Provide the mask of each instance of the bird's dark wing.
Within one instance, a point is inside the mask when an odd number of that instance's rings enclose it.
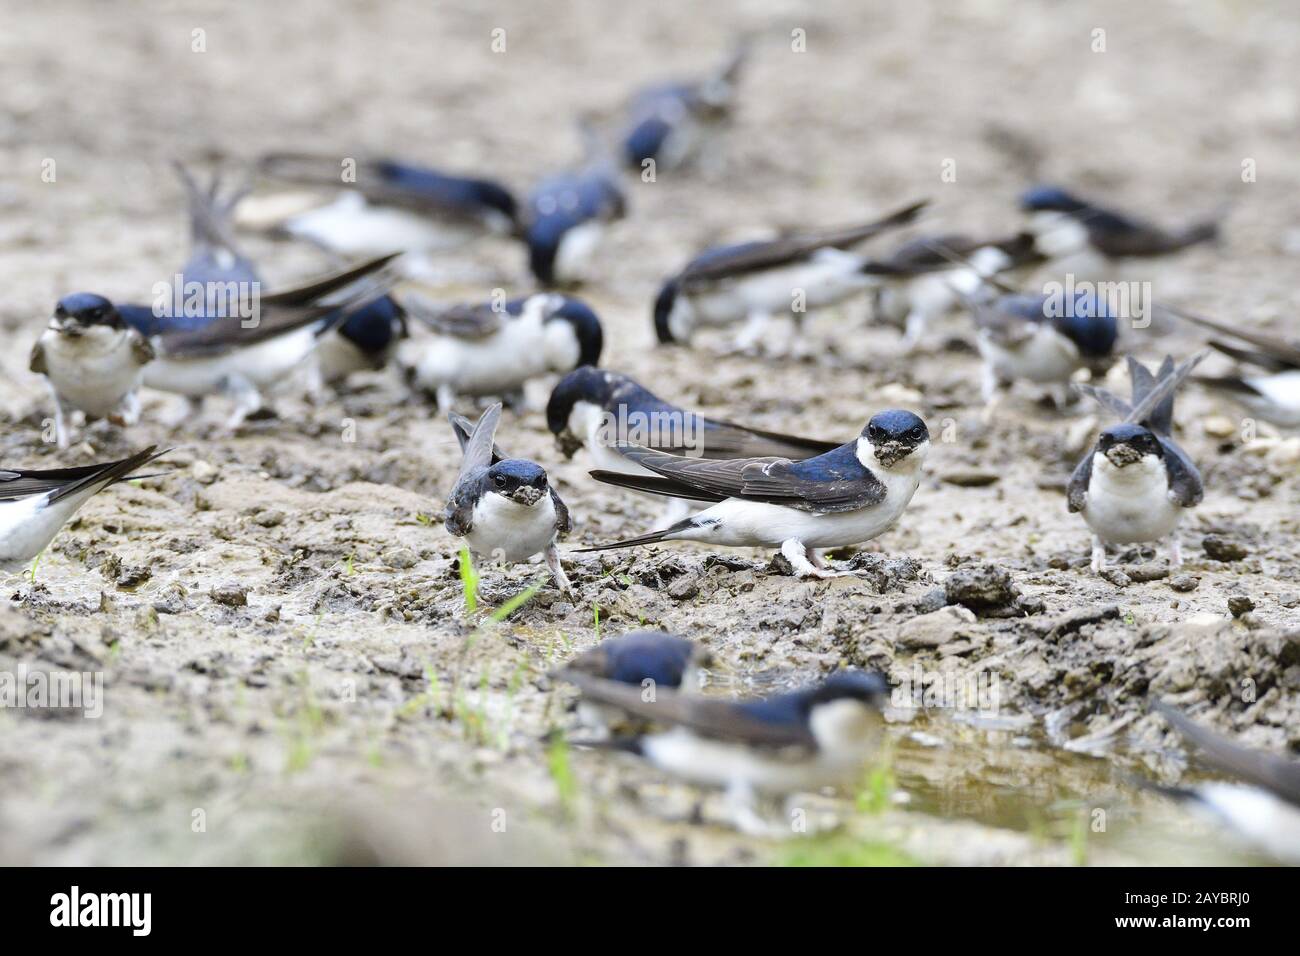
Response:
[[[1115,394],[1104,388],[1084,383],[1075,383],[1074,388],[1084,395],[1091,398],[1103,407],[1122,420],[1126,419],[1132,410],[1132,406]]]
[[[59,500],[95,484],[106,485],[129,478],[132,471],[167,452],[156,452],[156,446],[151,446],[125,459],[74,468],[43,470],[0,470],[0,501],[10,501],[53,492],[51,501]]]
[[[1070,513],[1076,513],[1082,511],[1086,504],[1086,498],[1091,479],[1094,451],[1090,449],[1076,467],[1072,474],[1067,487],[1067,495],[1068,509]]]
[[[466,536],[473,528],[473,506],[483,492],[482,484],[487,469],[480,467],[477,472],[471,473],[462,472],[447,499],[444,510],[444,526],[449,533],[455,536]]]
[[[556,514],[556,530],[559,536],[564,538],[573,528],[571,516],[567,507],[556,491],[554,487],[550,485],[549,492]]]
[[[848,248],[889,229],[906,224],[915,218],[929,200],[923,200],[911,204],[880,219],[859,226],[810,234],[787,237],[764,242],[753,242],[724,248],[696,258],[682,271],[680,278],[683,288],[733,278],[754,272],[781,266],[802,260],[823,248]]]
[[[453,428],[462,447],[463,457],[457,480],[458,485],[473,471],[489,467],[494,461],[493,455],[497,450],[494,441],[494,436],[501,417],[502,407],[501,403],[494,403],[485,410],[466,438],[462,438],[463,427],[467,420],[453,413],[450,417]]]
[[[1013,348],[1025,342],[1045,319],[1042,296],[1003,295],[990,303],[966,297],[968,308],[977,328],[994,342],[1006,348]]]
[[[260,172],[278,179],[323,187],[346,187],[355,190],[373,204],[406,208],[416,212],[455,218],[476,218],[491,206],[505,213],[515,206],[514,198],[504,186],[494,180],[450,174],[430,168],[402,163],[388,159],[364,159],[357,163],[355,181],[343,182],[338,158],[318,157],[302,154],[280,153],[263,156],[259,162]]]
[[[458,304],[440,307],[415,296],[409,296],[403,301],[408,313],[436,333],[463,340],[483,340],[500,330],[507,314],[504,310],[494,309],[490,303],[468,304]]]
[[[463,454],[475,429],[475,424],[465,417],[455,412],[449,412],[448,417]],[[489,464],[495,464],[510,457],[494,443],[492,447],[492,456]]]
[[[249,259],[241,254],[234,239],[231,219],[235,208],[251,189],[251,183],[245,183],[227,195],[222,194],[220,175],[214,174],[207,189],[202,188],[188,169],[177,160],[172,163],[186,192],[190,220],[191,254],[181,271],[186,282],[251,283],[260,281],[256,268]]]
[[[1271,373],[1278,373],[1294,368],[1284,360],[1263,351],[1242,348],[1214,339],[1210,339],[1207,344],[1212,348],[1237,362],[1258,367]]]
[[[830,442],[756,429],[726,421],[702,418],[702,430],[700,434],[700,451],[704,457],[716,459],[782,457],[798,460],[827,453],[838,447],[840,443]],[[691,451],[687,448],[678,451],[660,446],[658,450],[679,454]]]
[[[1286,340],[1280,337],[1239,325],[1231,325],[1178,308],[1165,305],[1164,309],[1178,317],[1190,322],[1253,345],[1270,357],[1273,363],[1284,363],[1286,367],[1300,368],[1300,344]]]
[[[1172,401],[1176,390],[1208,353],[1204,349],[1173,368],[1170,358],[1161,367],[1158,379],[1144,393],[1140,399],[1135,395],[1135,401],[1123,421],[1131,423],[1145,423],[1154,429],[1156,420],[1166,414],[1172,419]],[[1151,374],[1143,370],[1149,380]]]
[[[706,497],[735,498],[777,504],[814,513],[832,513],[854,511],[881,502],[886,494],[885,486],[856,458],[854,441],[825,454],[797,462],[777,457],[724,460],[695,459],[669,455],[635,446],[619,446],[621,453],[636,463],[696,493],[681,497],[699,497],[701,491]]]
[[[1185,738],[1199,749],[1206,763],[1215,770],[1234,775],[1249,783],[1262,788],[1295,806],[1300,806],[1300,762],[1243,747],[1224,736],[1200,726],[1176,709],[1162,702],[1151,705]]]
[[[805,721],[768,721],[731,702],[675,692],[665,688],[657,688],[653,701],[644,701],[641,687],[609,680],[576,670],[564,669],[557,675],[579,687],[585,699],[615,707],[633,716],[656,723],[682,726],[703,737],[768,749],[810,751],[816,749],[815,741]]]
[[[321,320],[326,320],[321,333],[344,319],[349,309],[388,292],[396,278],[386,267],[396,258],[397,253],[374,259],[308,284],[273,294],[259,296],[257,314],[251,320],[240,315],[214,316],[154,316],[148,309],[121,309],[124,319],[145,336],[158,338],[166,357],[187,358],[220,353],[235,348],[247,347],[296,330]]]
[[[874,275],[906,277],[954,268],[985,244],[965,235],[949,234],[914,239],[900,247],[891,255],[885,258],[868,262],[862,271]]]
[[[1190,508],[1200,503],[1204,495],[1202,479],[1198,469],[1182,449],[1171,439],[1163,435],[1157,435],[1164,450],[1163,458],[1170,492],[1173,501],[1181,507]]]

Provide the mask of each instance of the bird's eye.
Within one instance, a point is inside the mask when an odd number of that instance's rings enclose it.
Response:
[[[880,428],[874,425],[870,425],[868,429],[868,437],[874,439],[879,438],[880,434]]]
[[[499,487],[503,487],[507,484],[505,476],[500,475],[495,475],[494,478],[494,483]]]
[[[922,438],[923,432],[922,428],[919,426],[915,426],[911,431],[911,435],[913,439],[919,440]]]

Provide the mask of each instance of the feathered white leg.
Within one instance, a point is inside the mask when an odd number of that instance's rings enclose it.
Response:
[[[573,594],[573,588],[561,565],[559,553],[554,539],[545,550],[545,560],[559,590],[566,594]]]
[[[248,417],[261,409],[263,403],[260,391],[245,376],[234,374],[227,377],[222,384],[222,391],[234,401],[235,407],[225,424],[225,430],[232,432],[238,429]]]
[[[770,320],[770,315],[765,312],[755,312],[748,316],[745,324],[737,335],[733,347],[736,352],[746,352],[756,348]]]
[[[854,575],[852,571],[836,571],[825,567],[815,553],[798,540],[791,538],[782,543],[780,551],[790,563],[797,577],[824,579]]]
[[[1105,544],[1099,536],[1092,535],[1091,568],[1094,573],[1099,574],[1105,569],[1105,559],[1106,553]]]
[[[1183,559],[1180,539],[1176,531],[1171,535],[1170,544],[1170,560],[1173,567],[1181,567],[1183,563]]]

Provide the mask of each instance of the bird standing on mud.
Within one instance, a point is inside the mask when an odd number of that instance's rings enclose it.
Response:
[[[627,444],[618,451],[653,474],[645,476],[594,470],[591,474],[597,480],[631,489],[716,504],[665,529],[631,539],[579,550],[597,551],[677,540],[737,547],[778,547],[798,577],[826,578],[853,574],[826,568],[815,550],[861,544],[874,538],[896,524],[920,484],[921,468],[930,445],[928,427],[916,414],[902,410],[888,410],[873,416],[858,438],[827,453],[796,462],[782,456],[720,460],[685,458]]]
[[[838,444],[772,432],[705,417],[662,400],[629,377],[617,372],[584,366],[564,377],[553,390],[546,409],[548,426],[566,459],[584,447],[597,469],[646,476],[654,474],[621,454],[621,445],[631,444],[671,454],[713,459],[776,456],[799,460],[832,451]],[[690,510],[687,500],[672,498],[659,522],[666,525],[682,519]]]
[[[503,406],[494,403],[473,426],[466,418],[451,412],[449,418],[464,455],[456,481],[445,505],[444,526],[451,535],[465,538],[468,549],[474,556],[507,563],[523,562],[541,552],[559,588],[567,593],[571,588],[560,562],[556,542],[573,528],[567,507],[550,484],[545,470],[532,461],[508,458],[493,442]]]
[[[1185,511],[1199,504],[1204,494],[1200,472],[1172,437],[1174,391],[1205,353],[1200,353],[1176,368],[1171,357],[1166,357],[1156,377],[1130,356],[1128,363],[1132,384],[1132,403],[1126,402],[1104,389],[1080,385],[1080,389],[1108,409],[1124,417],[1121,423],[1103,430],[1095,446],[1076,467],[1068,486],[1068,506],[1071,513],[1081,513],[1093,533],[1092,570],[1099,574],[1104,568],[1106,545],[1170,540],[1171,563],[1176,567],[1182,564],[1181,547],[1175,531]]]

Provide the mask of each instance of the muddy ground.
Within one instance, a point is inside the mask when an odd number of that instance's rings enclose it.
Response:
[[[0,666],[103,672],[107,703],[97,721],[58,711],[0,711],[0,860],[6,863],[497,862],[698,863],[829,862],[1044,863],[1263,862],[1209,823],[1134,785],[1135,778],[1192,779],[1198,770],[1145,704],[1158,694],[1261,749],[1300,751],[1300,438],[1247,428],[1239,409],[1194,386],[1180,398],[1181,440],[1205,473],[1207,497],[1181,529],[1187,564],[1170,574],[1163,551],[1115,555],[1123,574],[1092,576],[1085,525],[1065,510],[1062,482],[1099,422],[1086,407],[1065,415],[1019,391],[990,428],[979,423],[978,366],[959,315],[932,333],[918,356],[902,357],[894,331],[864,326],[860,303],[817,319],[815,360],[770,361],[650,347],[649,303],[658,282],[704,241],[799,224],[843,223],[916,196],[935,200],[926,228],[1001,232],[1018,224],[1013,197],[1030,181],[1056,179],[1171,221],[1228,208],[1224,242],[1124,273],[1202,311],[1294,333],[1300,232],[1296,62],[1300,23],[1290,4],[1019,4],[692,3],[667,0],[631,12],[612,4],[349,3],[252,5],[60,3],[9,14],[0,35],[1,462],[41,467],[113,457],[152,442],[174,447],[171,474],[97,496],[27,575],[4,579]],[[457,464],[446,423],[392,374],[361,375],[335,398],[312,405],[291,390],[234,438],[220,435],[221,401],[190,421],[170,397],[148,395],[144,422],[126,434],[99,426],[65,454],[40,441],[49,403],[26,355],[58,295],[80,288],[138,299],[184,257],[183,201],[167,160],[242,159],[287,147],[344,156],[380,152],[498,175],[519,187],[576,157],[573,113],[612,110],[638,82],[705,69],[744,27],[761,36],[736,124],[705,168],[629,185],[633,215],[612,233],[587,296],[607,324],[606,362],[688,406],[764,427],[844,440],[882,406],[920,411],[937,437],[923,485],[900,523],[854,558],[862,577],[807,584],[783,575],[766,554],[678,546],[567,559],[577,600],[545,587],[504,623],[466,615],[453,544],[437,520]],[[546,679],[548,667],[610,634],[646,624],[696,637],[718,657],[709,692],[733,695],[790,686],[846,665],[883,668],[896,680],[997,690],[997,714],[894,707],[890,758],[857,795],[805,797],[815,835],[770,842],[737,835],[717,803],[629,761],[546,744],[550,731],[571,727],[570,693]],[[587,479],[582,458],[561,462],[538,410],[550,383],[538,383],[531,410],[503,422],[499,442],[546,465],[577,520],[570,547],[646,530],[656,510]],[[434,293],[454,297],[530,288],[519,249],[486,240],[436,260]],[[248,236],[246,244],[275,282],[303,278],[328,266],[315,251]],[[482,568],[481,605],[497,609],[542,574],[539,567]],[[1128,334],[1140,358],[1189,354],[1198,336],[1165,328]],[[507,52],[490,52],[493,28],[507,29]],[[794,29],[806,30],[807,52],[790,51]]]

